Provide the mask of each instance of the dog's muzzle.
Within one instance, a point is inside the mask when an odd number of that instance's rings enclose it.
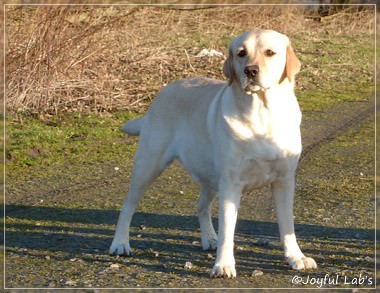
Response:
[[[244,72],[246,76],[245,85],[245,92],[249,94],[253,92],[257,92],[261,90],[265,91],[266,90],[270,88],[268,88],[263,86],[258,80],[258,76],[260,71],[260,67],[257,65],[251,65],[245,67]]]

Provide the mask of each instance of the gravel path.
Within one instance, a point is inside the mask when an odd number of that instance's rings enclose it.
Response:
[[[134,258],[110,257],[108,253],[120,207],[128,186],[132,158],[126,158],[126,163],[120,168],[120,161],[98,162],[66,166],[41,166],[34,174],[9,175],[7,179],[6,232],[6,259],[5,286],[15,288],[40,288],[75,287],[86,288],[165,287],[178,288],[189,287],[226,288],[230,287],[255,288],[360,287],[374,287],[374,213],[375,208],[373,176],[374,172],[373,154],[374,114],[374,102],[343,102],[323,113],[304,113],[302,128],[304,151],[297,178],[297,193],[295,205],[295,222],[300,245],[305,253],[315,258],[320,267],[312,272],[294,272],[289,269],[283,259],[273,207],[268,187],[243,196],[236,233],[236,257],[238,277],[232,280],[222,279],[209,279],[209,274],[215,260],[215,252],[204,252],[201,248],[198,222],[195,214],[198,190],[178,164],[172,165],[154,185],[144,198],[132,223],[131,244],[134,249]],[[127,143],[136,144],[135,139]]]

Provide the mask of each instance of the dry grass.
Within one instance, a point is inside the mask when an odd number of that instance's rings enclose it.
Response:
[[[244,31],[255,28],[268,28],[280,31],[292,37],[302,34],[306,38],[311,38],[323,31],[329,31],[335,34],[346,33],[374,33],[374,8],[363,9],[349,8],[324,18],[319,23],[307,17],[314,13],[299,6],[217,7],[206,9],[172,9],[167,7],[121,6],[94,7],[90,6],[55,6],[35,7],[21,6],[17,7],[6,6],[6,106],[9,111],[19,111],[30,114],[68,112],[72,111],[99,112],[126,109],[140,109],[150,101],[161,87],[171,81],[178,78],[197,75],[222,78],[221,67],[224,58],[198,58],[194,56],[203,48],[215,49],[226,53],[228,41],[234,36]]]

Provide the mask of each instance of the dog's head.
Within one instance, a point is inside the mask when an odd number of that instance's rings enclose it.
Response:
[[[282,83],[286,79],[293,81],[294,77],[299,71],[301,65],[292,48],[288,37],[275,31],[267,30],[254,30],[243,34],[233,39],[230,44],[229,49],[229,55],[223,66],[223,71],[226,77],[229,79],[228,84],[237,83],[244,92],[248,93],[264,91]]]

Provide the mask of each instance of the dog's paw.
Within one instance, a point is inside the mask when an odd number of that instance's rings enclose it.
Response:
[[[287,260],[287,261],[294,271],[295,270],[312,269],[317,268],[317,265],[314,259],[309,257],[295,258],[288,257]]]
[[[218,241],[216,236],[214,237],[207,237],[203,238],[202,236],[202,244],[203,250],[216,250],[217,248],[217,241]]]
[[[212,272],[210,276],[210,277],[215,278],[232,278],[236,277],[236,270],[234,265],[226,265],[218,264],[217,262],[213,268]]]
[[[117,256],[115,255],[122,256],[132,256],[132,252],[130,247],[129,244],[112,244],[109,251],[110,255]]]

